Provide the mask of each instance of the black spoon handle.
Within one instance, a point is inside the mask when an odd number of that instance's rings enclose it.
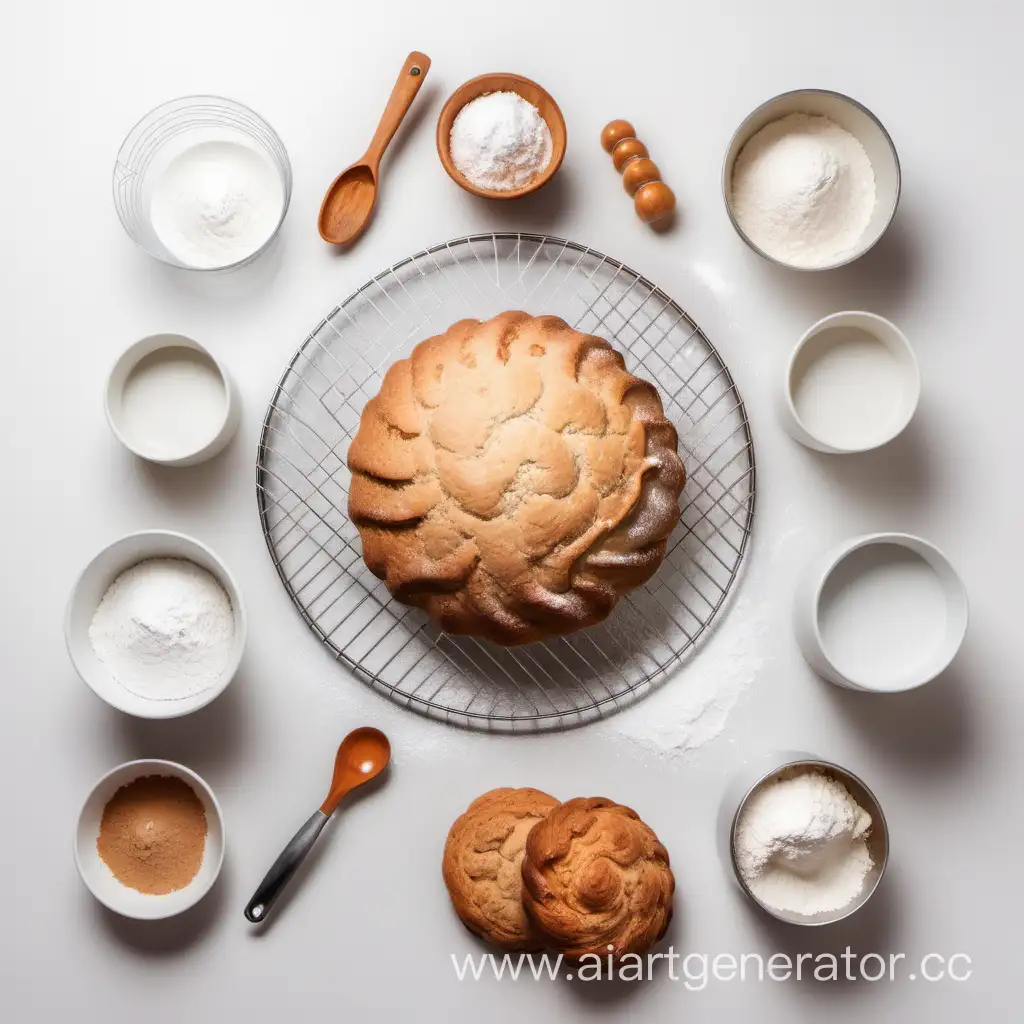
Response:
[[[265,920],[274,903],[309,852],[328,820],[328,816],[318,809],[298,831],[276,860],[260,884],[246,907],[244,912],[246,919],[253,923],[258,923]]]

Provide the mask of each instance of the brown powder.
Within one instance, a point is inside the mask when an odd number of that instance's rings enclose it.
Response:
[[[97,845],[100,857],[118,880],[127,886],[147,894],[166,894],[187,886],[198,872],[202,862],[207,831],[207,821],[203,805],[191,787],[180,778],[152,775],[142,777],[119,789],[104,808]]]

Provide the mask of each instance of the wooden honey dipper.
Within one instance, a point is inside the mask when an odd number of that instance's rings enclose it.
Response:
[[[635,136],[635,128],[627,121],[619,119],[608,122],[601,134],[601,146],[611,154],[615,169],[621,172],[624,188],[633,199],[636,215],[647,224],[669,217],[675,210],[676,200],[672,189],[662,181],[660,172],[656,164],[650,159],[647,146]]]

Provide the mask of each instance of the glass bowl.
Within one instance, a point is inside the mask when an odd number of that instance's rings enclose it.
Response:
[[[282,141],[268,123],[248,107],[226,98],[211,96],[189,96],[167,102],[153,110],[135,125],[124,141],[117,156],[113,177],[113,194],[115,209],[128,235],[143,250],[164,263],[183,269],[201,271],[234,269],[252,261],[267,249],[277,235],[289,207],[292,188],[291,165]],[[185,150],[203,142],[235,142],[257,152],[268,160],[279,176],[283,197],[279,219],[268,237],[256,250],[236,261],[214,266],[197,266],[184,262],[167,248],[154,229],[150,214],[153,186],[174,159]]]

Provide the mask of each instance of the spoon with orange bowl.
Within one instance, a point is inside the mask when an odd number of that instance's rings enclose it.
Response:
[[[273,905],[311,849],[327,822],[342,800],[348,793],[379,775],[389,763],[391,754],[389,740],[381,731],[371,727],[361,727],[348,734],[342,742],[337,752],[330,791],[320,807],[299,830],[271,867],[246,907],[245,916],[252,924],[264,921]]]
[[[325,241],[338,245],[348,245],[359,237],[370,221],[376,203],[379,186],[380,162],[386,149],[408,111],[424,80],[431,64],[430,57],[415,51],[409,54],[394,87],[373,139],[363,157],[340,174],[328,189],[321,206],[318,221],[319,233]]]

